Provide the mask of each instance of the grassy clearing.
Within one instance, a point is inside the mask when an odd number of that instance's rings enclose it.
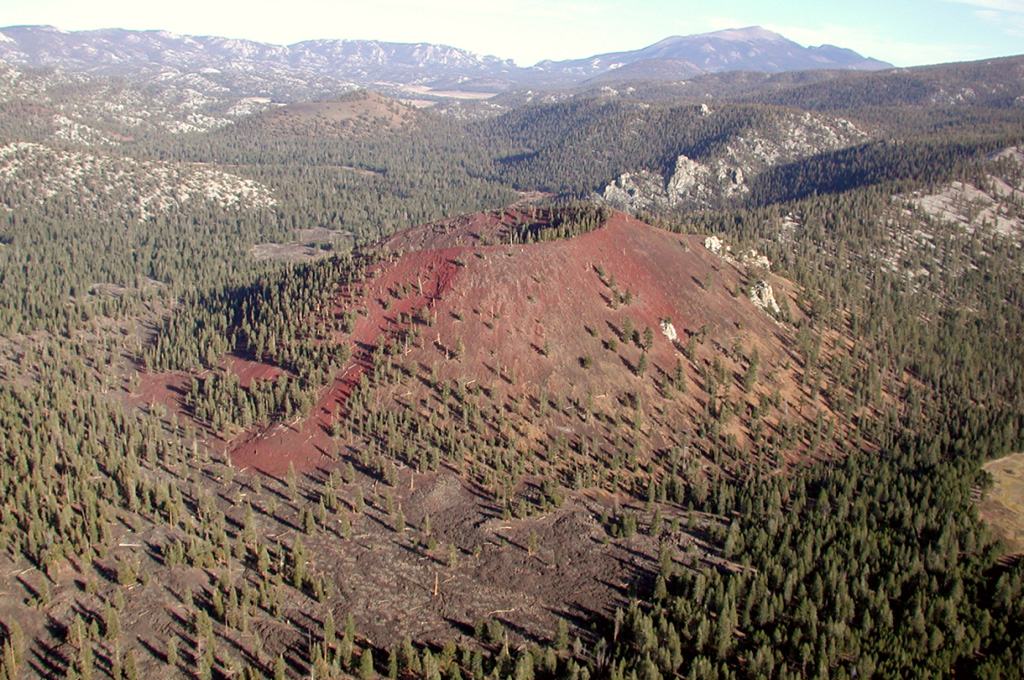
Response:
[[[983,468],[993,477],[993,485],[986,493],[980,507],[981,516],[997,536],[1005,542],[1009,553],[1024,553],[1024,453],[1018,453],[987,463]]]

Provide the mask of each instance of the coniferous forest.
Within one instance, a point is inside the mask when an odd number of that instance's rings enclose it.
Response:
[[[367,92],[236,116],[225,125],[175,132],[86,114],[97,96],[156,97],[129,78],[71,77],[52,70],[8,67],[28,87],[3,90],[0,130],[0,680],[20,678],[484,678],[607,680],[783,678],[1017,678],[1024,675],[1024,569],[1013,529],[991,520],[998,479],[982,467],[1024,449],[1024,107],[994,95],[955,102],[925,96],[936,88],[1015,77],[1002,62],[817,79],[707,77],[691,87],[639,82],[627,93],[583,88],[505,104],[464,119]],[[48,112],[75,110],[91,136],[57,136]],[[631,263],[671,261],[681,268],[655,271]],[[777,305],[750,302],[769,283]]]

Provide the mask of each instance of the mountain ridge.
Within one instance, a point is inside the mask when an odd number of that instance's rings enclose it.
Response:
[[[52,66],[107,75],[155,77],[164,75],[167,71],[273,73],[286,77],[306,72],[355,86],[384,83],[412,86],[478,85],[495,92],[516,87],[568,86],[631,64],[636,77],[644,77],[642,66],[648,60],[653,67],[667,59],[693,64],[693,69],[673,70],[671,74],[689,77],[702,73],[741,69],[770,72],[810,69],[884,69],[892,65],[862,56],[851,50],[827,46],[805,48],[778,34],[756,26],[689,36],[674,36],[636,50],[595,55],[581,59],[558,61],[545,60],[528,67],[517,66],[513,61],[449,46],[423,42],[400,43],[375,40],[313,39],[285,45],[216,36],[188,36],[161,30],[140,31],[117,28],[67,32],[52,26],[8,26],[0,29],[0,60],[27,66]]]
[[[545,70],[553,69],[575,73],[583,73],[591,77],[627,65],[651,59],[676,59],[689,62],[706,73],[736,70],[749,70],[773,73],[785,71],[827,69],[879,70],[891,68],[891,64],[862,56],[851,50],[830,45],[805,48],[779,34],[757,26],[685,36],[671,36],[639,50],[601,54],[582,59],[539,62],[536,66]]]

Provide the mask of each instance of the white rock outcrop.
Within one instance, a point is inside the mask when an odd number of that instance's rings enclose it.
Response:
[[[43,202],[48,198],[63,196],[73,197],[78,207],[99,215],[113,211],[126,218],[141,221],[154,217],[157,213],[170,211],[192,202],[207,201],[225,207],[252,210],[273,206],[276,200],[269,188],[253,180],[196,164],[146,161],[58,149],[31,142],[13,142],[0,146],[0,183],[23,185],[30,190],[14,196],[7,207]]]
[[[751,301],[758,307],[767,312],[774,314],[780,313],[780,308],[777,302],[771,285],[763,280],[759,280],[753,286],[751,290],[750,297]]]
[[[705,248],[715,255],[719,255],[724,259],[733,263],[742,265],[750,269],[757,269],[762,268],[766,271],[771,271],[771,261],[766,255],[760,254],[757,250],[753,249],[740,253],[738,257],[734,255],[731,246],[724,244],[722,240],[717,236],[712,235],[705,238],[704,243]]]
[[[667,319],[662,319],[660,322],[661,331],[670,342],[674,342],[678,337],[677,332],[673,324]]]
[[[712,235],[707,237],[704,242],[705,248],[714,254],[719,255],[723,254],[723,244],[720,238]]]
[[[750,190],[749,181],[768,168],[827,151],[833,151],[866,141],[870,137],[845,119],[830,119],[806,113],[793,113],[782,115],[742,134],[732,137],[714,157],[697,160],[684,155],[678,156],[673,169],[664,175],[645,169],[623,174],[605,188],[596,198],[614,207],[628,211],[656,211],[712,208],[729,199],[746,195]],[[709,108],[697,115],[715,115]]]

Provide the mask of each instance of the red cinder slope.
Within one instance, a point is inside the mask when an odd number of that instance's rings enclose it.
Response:
[[[352,430],[347,400],[361,379],[367,396],[359,408],[378,412],[411,410],[432,422],[455,418],[462,411],[443,394],[444,387],[477,390],[490,403],[478,409],[481,420],[497,420],[464,435],[501,439],[524,454],[543,451],[561,438],[571,447],[597,447],[597,456],[611,456],[626,442],[639,441],[640,465],[674,447],[703,453],[701,465],[743,466],[743,455],[769,456],[776,463],[802,454],[806,448],[800,441],[781,451],[771,441],[783,417],[807,421],[818,409],[805,411],[798,363],[790,351],[792,332],[753,305],[740,291],[749,282],[746,271],[704,249],[703,237],[674,235],[617,212],[598,229],[562,240],[514,244],[513,227],[536,218],[536,213],[508,211],[455,218],[403,232],[384,244],[391,251],[360,290],[338,298],[339,310],[353,308],[361,314],[351,334],[353,361],[324,394],[308,421],[280,425],[234,440],[229,449],[236,463],[279,475],[291,462],[299,469],[330,464],[342,449],[369,432]],[[662,332],[662,322],[670,322],[679,336],[673,342]],[[336,418],[343,421],[341,437],[327,434]],[[743,380],[756,360],[758,379],[747,385]],[[365,379],[377,367],[376,380]]]

